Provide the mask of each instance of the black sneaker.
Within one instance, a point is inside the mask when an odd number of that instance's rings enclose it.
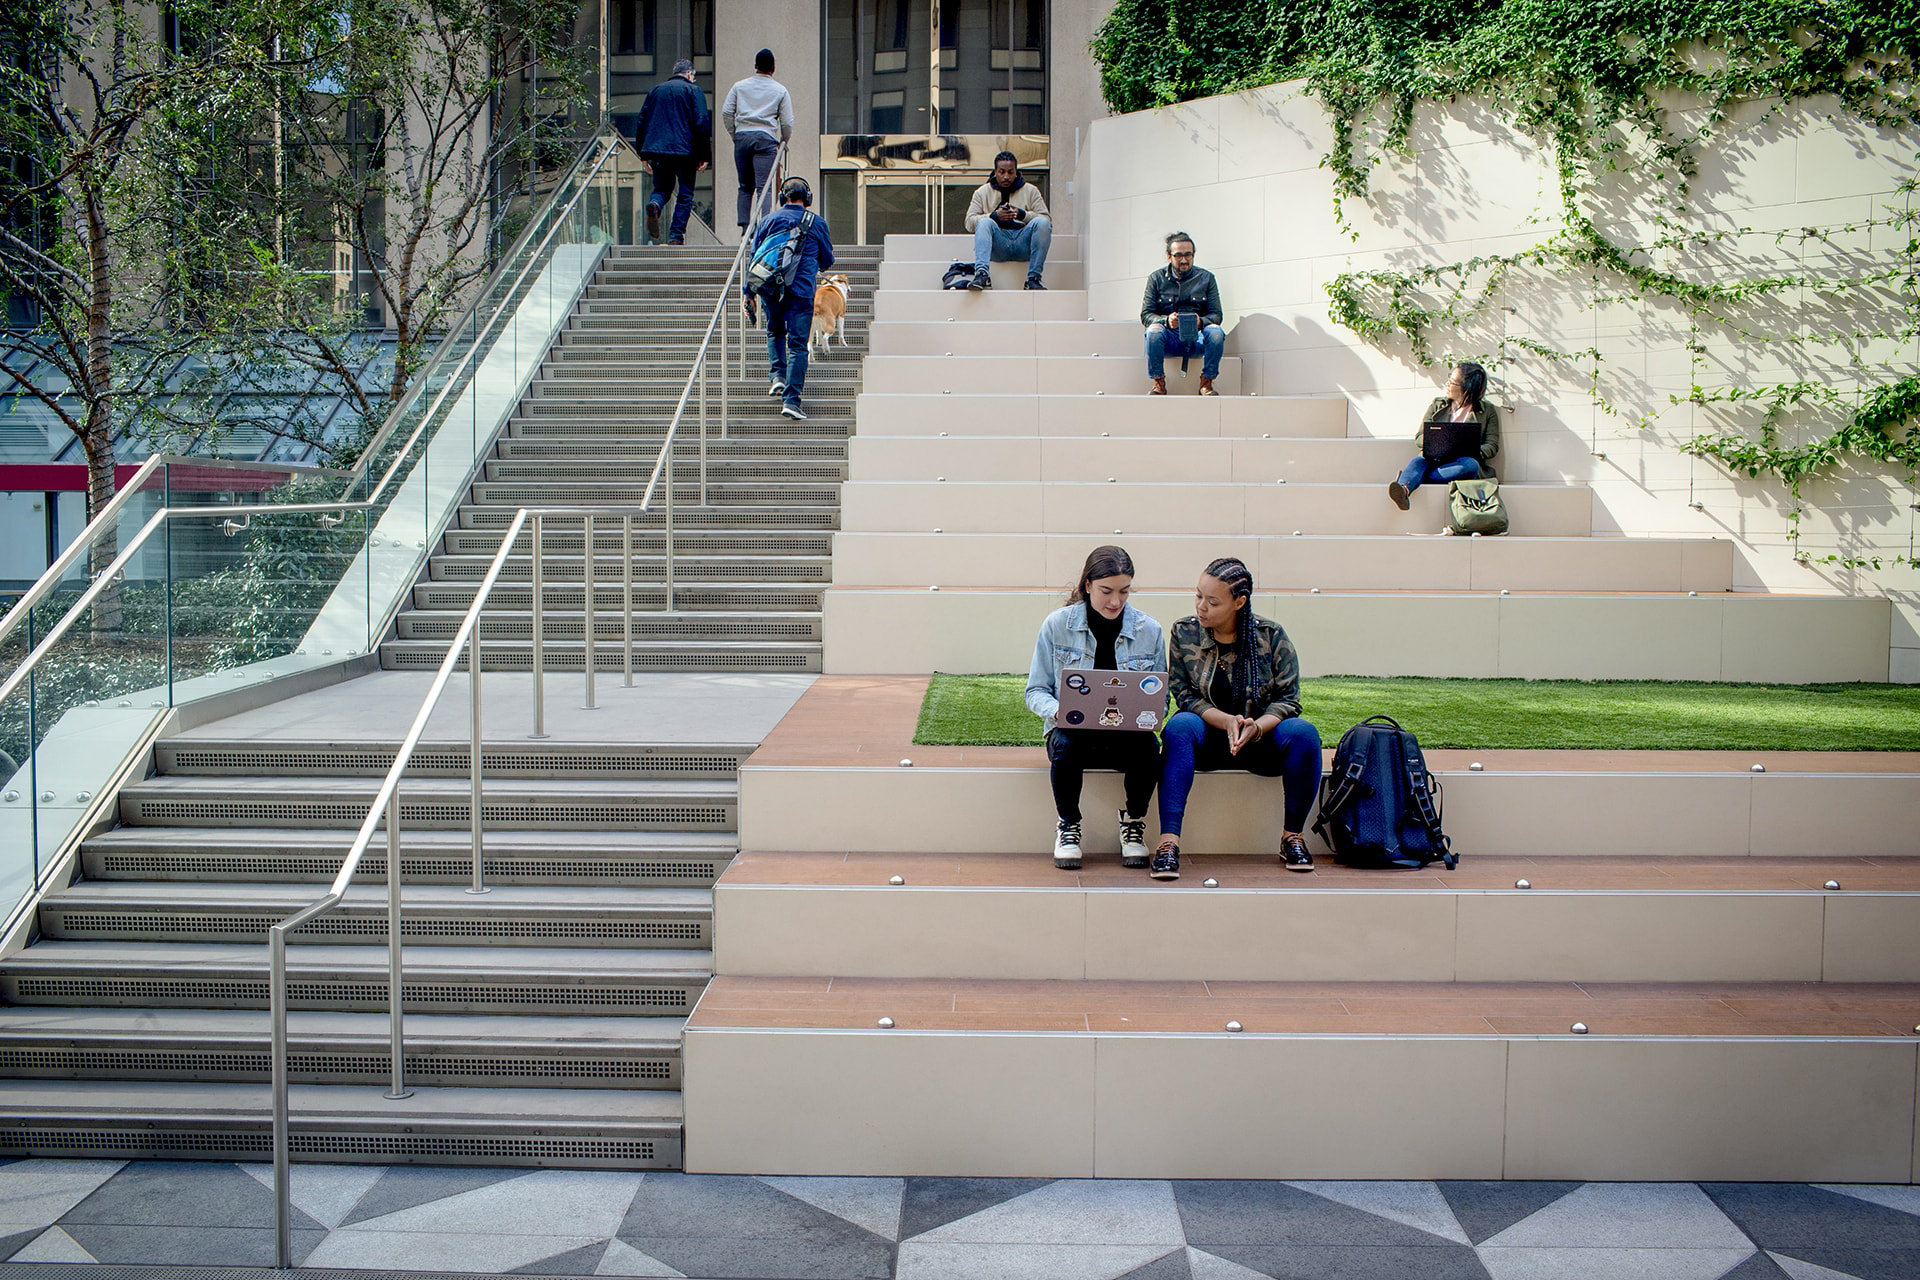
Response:
[[[656,243],[660,242],[661,222],[661,207],[649,202],[646,209],[645,221],[647,234],[650,241]]]
[[[1315,868],[1314,860],[1303,837],[1299,835],[1288,835],[1283,838],[1281,860],[1286,869],[1296,872],[1312,872]]]
[[[786,390],[785,381],[775,378],[770,381],[767,392],[768,397],[783,397]]]
[[[798,400],[789,400],[782,404],[781,415],[792,420],[805,421],[809,417]]]
[[[1156,880],[1177,880],[1179,876],[1179,861],[1178,844],[1164,839],[1152,858],[1149,875]]]
[[[985,268],[976,268],[967,288],[971,291],[981,291],[993,288],[989,271]]]
[[[1145,844],[1145,819],[1130,817],[1124,809],[1118,813],[1119,836],[1121,847],[1121,866],[1128,868],[1143,868],[1148,865],[1149,852]]]
[[[1028,291],[1045,291],[1046,287],[1043,282],[1041,276],[1037,274],[1029,274],[1023,288]]]
[[[1081,827],[1079,823],[1070,823],[1060,819],[1057,823],[1053,857],[1056,868],[1064,870],[1078,870],[1081,866]]]

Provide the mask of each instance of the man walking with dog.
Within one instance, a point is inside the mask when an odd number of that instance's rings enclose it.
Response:
[[[711,116],[704,93],[694,82],[694,64],[684,58],[675,63],[670,77],[650,91],[644,101],[636,134],[637,147],[653,178],[653,191],[645,208],[648,238],[658,244],[663,208],[678,190],[667,243],[681,246],[693,208],[696,174],[707,168],[712,146]]]
[[[783,397],[782,415],[799,421],[807,418],[801,399],[808,363],[808,344],[820,271],[835,262],[827,220],[811,211],[813,192],[805,179],[794,175],[780,185],[781,208],[763,220],[756,234],[743,287],[743,307],[749,322],[755,321],[757,304],[766,308],[770,381],[768,394]]]

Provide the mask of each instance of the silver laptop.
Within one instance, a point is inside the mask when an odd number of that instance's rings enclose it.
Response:
[[[1057,721],[1062,728],[1149,731],[1156,730],[1166,713],[1168,684],[1167,672],[1068,669],[1062,673]]]

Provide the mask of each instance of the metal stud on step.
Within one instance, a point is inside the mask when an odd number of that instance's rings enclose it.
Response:
[[[1514,887],[1517,890],[1528,890],[1532,887],[1529,880],[1524,878],[1515,880]]]
[[[1225,1025],[1225,1030],[1229,1033],[1239,1033],[1243,1031],[1243,1026],[1238,1020],[1230,1020]]]
[[[1841,884],[1836,880],[1827,880],[1823,887],[1829,891],[1837,891],[1842,888]]]
[[[903,886],[905,883],[904,877],[896,874],[889,878],[889,884],[892,886]]]
[[[899,761],[899,766],[904,768],[913,766],[913,761],[909,758],[904,758]]]
[[[1484,771],[1484,766],[1482,762],[1475,761],[1470,763],[1468,767],[1469,771],[1478,772]]]
[[[1570,1033],[1581,1035],[1588,1034],[1589,1030],[1588,1026],[1582,1022],[1574,1022],[1570,1028]]]
[[[1750,771],[1757,774],[1767,772],[1765,764],[1756,763],[1750,766]]]
[[[876,1024],[879,1029],[891,1029],[895,1027],[895,1020],[890,1017],[881,1017]]]
[[[1203,881],[1203,887],[1212,888],[1220,886],[1218,880],[1210,877]]]

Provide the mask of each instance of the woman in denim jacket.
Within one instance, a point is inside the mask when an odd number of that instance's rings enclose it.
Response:
[[[1152,730],[1070,730],[1056,725],[1062,672],[1071,669],[1159,671],[1164,655],[1163,630],[1154,619],[1128,604],[1135,566],[1126,552],[1117,546],[1101,546],[1090,554],[1065,606],[1052,612],[1039,629],[1025,696],[1027,707],[1042,718],[1057,818],[1053,857],[1056,866],[1069,871],[1081,867],[1081,791],[1086,768],[1114,768],[1124,775],[1126,806],[1118,815],[1123,867],[1146,867],[1145,814],[1160,771],[1160,744]]]
[[[1169,659],[1169,686],[1177,712],[1164,724],[1165,759],[1160,798],[1161,840],[1153,856],[1150,873],[1154,879],[1177,879],[1184,812],[1196,770],[1240,769],[1283,780],[1285,808],[1280,860],[1290,871],[1311,872],[1315,865],[1301,833],[1321,780],[1321,744],[1316,728],[1301,715],[1298,657],[1281,627],[1251,612],[1252,575],[1242,561],[1229,557],[1214,560],[1201,575],[1196,590],[1196,613],[1175,622]]]

